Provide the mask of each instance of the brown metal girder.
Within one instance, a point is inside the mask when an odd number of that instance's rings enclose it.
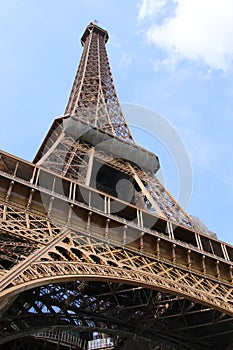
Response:
[[[225,243],[220,241],[219,240],[202,233],[197,233],[201,236],[200,237],[204,236],[203,237],[214,242],[223,244],[231,249],[233,249],[233,247],[228,244]],[[11,158],[14,159],[15,162],[19,161],[23,163],[24,164],[25,163],[32,167],[36,167],[34,165],[21,159],[15,157],[8,154],[4,152],[2,152],[3,155]],[[60,178],[70,182],[77,183],[77,185],[78,185],[77,181],[73,181],[69,179],[65,178],[54,173],[49,171],[46,171],[46,173],[50,174],[55,177],[58,178]],[[178,227],[182,228],[187,231],[187,233],[188,235],[188,232],[193,233],[193,231],[184,227],[177,225],[176,232]],[[4,173],[5,175],[4,174],[5,178],[7,176],[8,179],[13,179],[15,178],[11,175]],[[96,192],[101,193],[100,191],[95,191],[94,189],[90,189],[91,192]],[[121,202],[123,202],[115,198],[112,198],[115,200]],[[153,214],[147,213],[147,215],[149,215],[153,217]],[[126,203],[124,204],[128,204],[130,207],[134,207],[133,206]],[[82,185],[82,187],[86,187],[84,186]],[[27,181],[26,186],[28,183]],[[104,193],[101,194],[105,195],[104,194]],[[107,196],[110,197],[112,196]]]
[[[7,276],[4,276],[0,281],[0,290],[1,290],[5,289],[8,285],[8,284],[12,283],[14,279],[24,271],[29,266],[35,261],[40,258],[48,251],[58,242],[63,238],[67,236],[69,232],[68,229],[64,228],[65,229],[62,229],[60,234],[51,240],[51,242],[48,242],[47,245],[39,249],[31,255],[11,269],[7,274]]]
[[[168,242],[165,244],[168,244],[168,247],[172,244],[170,239],[166,237],[163,237],[162,241],[164,242]],[[109,217],[109,215],[105,216],[106,215],[100,214],[99,212],[94,214],[98,216],[98,217],[104,219],[104,223],[106,219],[103,218],[105,217]],[[150,232],[148,237],[150,237],[154,239],[156,238],[157,240],[157,234],[150,234]],[[119,218],[114,217],[114,221],[119,221]],[[137,232],[138,228],[137,227],[133,227],[134,231],[136,230]],[[115,241],[115,244],[119,244],[120,243],[119,241]],[[169,257],[169,254],[166,253],[165,257]],[[143,252],[144,254],[146,253],[145,248]],[[144,236],[148,235],[148,233],[145,233]],[[94,233],[93,230],[91,230],[92,234]],[[215,260],[212,256],[210,257],[214,260]],[[96,227],[94,227],[94,230],[96,230]],[[191,272],[194,269],[190,269]],[[185,250],[188,248],[184,247]],[[113,244],[114,244],[114,239],[113,242],[112,240]],[[184,266],[184,263],[181,265]],[[129,247],[129,243],[127,246]],[[197,253],[196,250],[195,253]],[[148,251],[147,255],[149,253]],[[161,255],[160,258],[162,258]],[[71,226],[72,228],[72,225]],[[102,226],[103,228],[103,225]],[[89,229],[90,231],[90,228]],[[98,238],[98,235],[97,236]],[[137,250],[138,252],[138,249]],[[153,257],[153,254],[152,255]],[[215,274],[214,275],[215,277]]]
[[[195,301],[215,308],[231,315],[233,314],[233,308],[227,302],[224,302],[224,298],[219,298],[219,292],[212,296],[207,289],[204,291],[189,286],[185,286],[184,280],[182,283],[177,283],[176,279],[172,280],[171,275],[167,275],[167,277],[161,276],[155,273],[151,274],[144,271],[139,272],[137,269],[128,270],[124,270],[114,267],[80,262],[40,262],[34,263],[21,273],[23,274],[15,279],[20,282],[15,286],[11,287],[7,290],[3,291],[2,296],[16,294],[23,290],[49,283],[63,282],[67,280],[96,280],[100,279],[118,282],[128,283],[152,288],[165,292],[172,293],[177,295],[184,296]],[[162,271],[167,273],[167,269],[163,267]]]
[[[115,320],[116,322],[118,321],[116,320]],[[156,328],[155,331],[156,333]],[[158,328],[157,331],[158,333]]]
[[[7,234],[9,230],[9,236],[21,238],[33,243],[33,244],[38,243],[39,246],[45,244],[51,237],[57,233],[57,228],[53,227],[53,234],[52,231],[51,224],[48,219],[44,216],[38,216],[38,213],[26,211],[21,207],[14,206],[14,209],[8,202],[6,206],[5,204],[3,208],[7,207],[7,212],[2,214],[6,216],[0,221],[0,228]],[[29,219],[30,223],[30,227],[26,227],[26,216],[30,213]],[[1,206],[1,200],[0,203]]]
[[[94,291],[94,290],[93,289],[93,291]],[[91,295],[92,295],[92,294],[91,293]],[[94,295],[93,294],[93,296],[94,296]]]
[[[47,134],[40,147],[33,161],[34,164],[36,164],[42,157],[46,152],[45,148],[48,143],[48,139],[49,140],[51,136],[60,126],[64,117],[65,118],[68,116],[59,116],[54,120],[52,125],[47,133]],[[54,140],[53,141],[54,143]]]
[[[91,192],[95,192],[100,194],[102,195],[104,194],[100,192],[92,189],[86,188]],[[175,241],[177,245],[181,245],[190,246],[180,241],[179,242]],[[128,205],[129,207],[133,207],[133,206],[119,200],[116,201],[125,205]],[[214,256],[211,254],[206,253],[208,252],[202,252],[207,256]],[[26,183],[26,186],[29,186],[29,188],[33,188],[33,185]],[[50,191],[51,195],[54,196],[56,196],[56,193]],[[225,262],[225,259],[223,259],[220,257],[217,259]],[[40,192],[44,193],[43,192],[46,190],[44,190],[40,188]],[[143,227],[142,230],[145,230],[145,227]],[[194,249],[194,250],[196,253],[197,249]],[[193,248],[190,247],[191,250],[193,250]],[[137,208],[138,207],[135,207],[135,211]],[[169,238],[165,238],[168,240],[169,240]],[[15,181],[17,182],[17,178]],[[110,197],[112,196],[108,196],[106,197]],[[65,180],[69,181],[68,179]],[[115,198],[112,199],[116,200]],[[49,191],[45,191],[47,192],[49,192]],[[172,240],[170,240],[171,242],[172,242]],[[173,239],[173,243],[174,241]],[[23,190],[22,191],[23,193]],[[70,203],[70,200],[69,201]],[[147,214],[148,216],[148,213]]]
[[[106,328],[105,332],[113,336],[115,335],[126,339],[127,338],[133,339],[137,341],[142,341],[144,344],[148,342],[150,343],[152,339],[148,339],[148,337],[144,337],[140,335],[135,334],[135,332],[129,330]],[[90,332],[90,327],[86,326],[80,326],[72,324],[73,325],[53,326],[55,325],[49,326],[49,327],[43,324],[43,326],[37,327],[37,328],[33,330],[34,332],[33,333],[37,332],[39,333],[53,330],[54,331],[58,330],[63,329],[70,331],[74,330],[80,332]],[[15,339],[33,335],[32,334],[32,328],[28,330],[26,330],[19,332],[14,332],[14,333],[1,338],[0,339],[0,345],[8,342]],[[91,327],[91,331],[95,332],[103,333],[103,328],[102,328],[98,326],[93,326],[95,327]],[[158,330],[157,333],[159,333]],[[150,348],[147,349],[150,350]]]
[[[66,270],[62,271],[65,272],[65,271]]]

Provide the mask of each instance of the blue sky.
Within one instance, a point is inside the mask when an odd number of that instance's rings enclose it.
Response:
[[[79,40],[87,24],[97,18],[99,25],[108,30],[110,37],[107,47],[114,79],[120,101],[140,105],[160,114],[176,129],[184,143],[189,154],[193,172],[193,190],[188,212],[198,217],[223,240],[233,243],[232,226],[233,198],[233,165],[232,161],[233,139],[233,47],[232,43],[233,21],[233,0],[97,0],[9,0],[1,3],[0,22],[0,97],[1,109],[0,148],[28,160],[32,160],[54,118],[63,114],[82,50]],[[146,133],[134,129],[135,136],[139,143],[159,154],[167,187],[176,196],[177,188],[172,162],[165,150]]]

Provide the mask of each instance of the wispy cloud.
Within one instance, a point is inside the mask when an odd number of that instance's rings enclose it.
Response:
[[[119,64],[119,66],[120,68],[129,66],[132,62],[133,60],[133,56],[131,54],[124,52],[121,57]]]
[[[166,52],[168,64],[171,56],[174,63],[174,57],[177,64],[184,59],[204,64],[209,68],[221,70],[225,72],[229,71],[233,71],[233,47],[232,43],[233,21],[233,0],[143,0],[140,4],[138,14],[139,20],[144,23],[147,18],[151,23],[145,30],[149,42],[161,48]],[[165,10],[170,9],[173,2],[173,12]],[[156,13],[160,18],[155,19]]]
[[[148,18],[153,18],[164,12],[165,7],[167,3],[167,0],[155,0],[157,1],[151,0],[142,0],[139,6],[138,18],[140,21],[145,19]]]
[[[153,62],[153,69],[156,71],[162,70],[164,69],[169,71],[172,72],[176,69],[177,64],[177,60],[176,55],[175,56],[172,52],[171,55],[166,57],[162,59],[154,59]]]

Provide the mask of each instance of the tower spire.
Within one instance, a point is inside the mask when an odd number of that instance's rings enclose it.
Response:
[[[85,122],[98,129],[125,140],[132,141],[133,139],[122,112],[117,96],[114,85],[105,44],[107,43],[109,37],[108,32],[91,22],[85,30],[81,38],[81,43],[84,48],[81,59],[74,81],[69,98],[65,113],[75,117],[77,119]]]

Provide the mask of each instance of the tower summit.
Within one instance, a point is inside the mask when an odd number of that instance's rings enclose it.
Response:
[[[90,22],[81,38],[81,43],[84,48],[79,66],[74,81],[65,113],[71,115],[76,115],[79,119],[84,121],[99,129],[126,140],[132,140],[132,136],[124,118],[116,93],[113,81],[106,49],[105,45],[109,39],[107,31]]]

